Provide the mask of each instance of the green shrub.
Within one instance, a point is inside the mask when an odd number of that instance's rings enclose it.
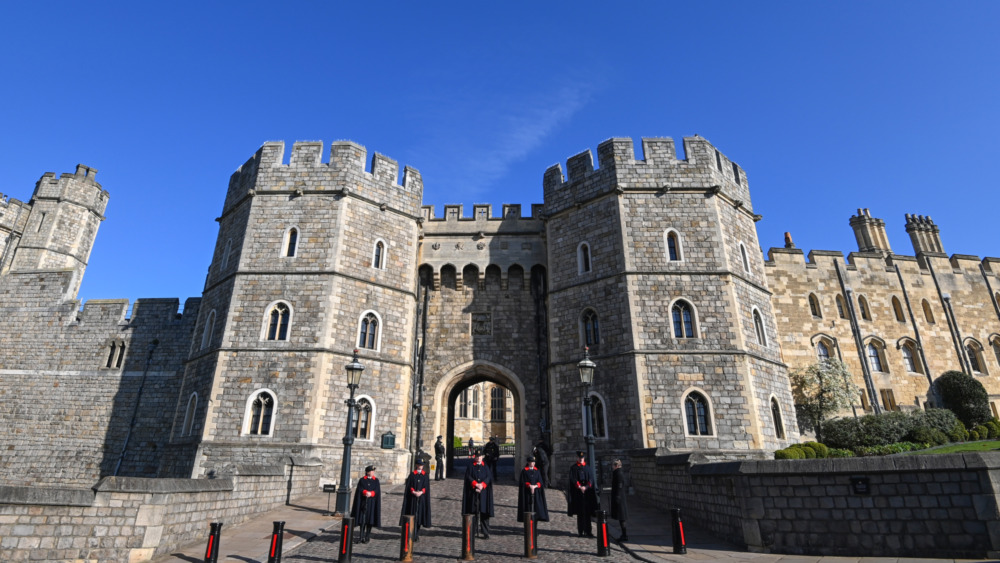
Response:
[[[826,445],[818,442],[806,442],[805,445],[813,449],[816,454],[816,458],[827,458],[829,449]]]
[[[1000,425],[999,425],[991,420],[984,424],[988,429],[988,438],[993,439],[1000,437]]]
[[[774,459],[800,459],[798,453],[791,448],[784,449],[778,450],[774,452]]]
[[[909,442],[898,442],[898,443],[874,446],[861,446],[854,450],[855,454],[860,457],[877,456],[891,455],[916,450],[925,449],[925,445]]]
[[[920,443],[924,443],[931,446],[944,444],[949,441],[948,437],[941,430],[925,426],[920,426],[911,430],[906,436],[906,440],[910,442]]]
[[[955,424],[960,422],[954,413],[947,409],[938,408],[936,409],[929,409],[925,411],[915,411],[912,415],[914,426],[927,426],[938,429],[947,434],[954,428]]]
[[[805,459],[814,459],[817,457],[816,452],[813,448],[805,444],[800,444],[798,449],[803,452]]]
[[[839,458],[854,457],[854,454],[851,450],[847,449],[829,448],[829,458]]]
[[[955,413],[958,418],[968,427],[974,427],[992,418],[989,407],[988,395],[982,384],[970,375],[957,371],[947,371],[935,380],[934,384],[938,394],[946,407]]]
[[[969,440],[973,441],[977,441],[980,440],[980,436],[977,430],[972,430],[968,432],[969,436]]]
[[[969,432],[961,422],[956,420],[955,425],[950,430],[946,431],[948,438],[953,442],[963,442],[970,439]]]
[[[458,448],[463,446],[464,445],[461,437],[457,436],[453,436],[453,447]]]
[[[981,424],[976,426],[975,430],[979,435],[981,440],[989,438],[989,430],[987,426]]]

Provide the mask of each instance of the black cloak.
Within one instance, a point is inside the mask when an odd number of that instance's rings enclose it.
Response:
[[[415,470],[408,476],[404,486],[404,497],[401,511],[401,515],[415,515],[414,526],[432,527],[431,514],[431,500],[430,481],[427,472]],[[418,498],[412,492],[424,490],[424,494]]]
[[[472,462],[467,468],[464,480],[462,503],[462,514],[475,514],[475,498],[479,496],[479,514],[490,517],[494,516],[493,495],[493,478],[492,474],[485,464]],[[475,483],[482,483],[486,485],[480,493],[476,493],[474,487]]]
[[[611,517],[623,522],[628,520],[628,512],[627,499],[628,485],[622,469],[617,467],[612,474],[611,507]]]
[[[548,521],[549,519],[545,494],[545,490],[541,472],[539,468],[525,467],[521,473],[518,482],[519,487],[517,521],[523,522],[523,513],[529,511],[535,512],[537,521]],[[531,489],[527,484],[540,485],[534,490],[533,507]]]
[[[573,516],[579,514],[583,514],[591,517],[599,505],[595,487],[595,481],[591,468],[582,463],[576,463],[571,468],[568,477],[568,515]],[[580,491],[578,484],[587,486],[586,492]]]
[[[358,482],[356,487],[351,515],[355,520],[356,525],[366,524],[375,527],[381,527],[381,493],[379,480],[375,477],[363,476]],[[373,497],[365,494],[365,492],[374,493]]]

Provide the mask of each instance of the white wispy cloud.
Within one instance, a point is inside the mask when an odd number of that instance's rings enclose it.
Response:
[[[477,98],[468,93],[463,100],[442,100],[442,105],[433,111],[432,128],[415,149],[413,156],[424,174],[428,191],[450,194],[452,201],[457,196],[466,201],[473,200],[480,201],[497,187],[497,182],[505,177],[517,162],[536,149],[555,131],[586,105],[591,96],[591,87],[582,83],[565,84],[548,92],[534,92],[529,95],[502,99]]]

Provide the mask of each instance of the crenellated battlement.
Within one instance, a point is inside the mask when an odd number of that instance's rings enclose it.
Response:
[[[102,217],[109,199],[109,195],[96,180],[97,169],[79,163],[73,173],[64,173],[57,178],[55,174],[51,172],[44,173],[36,184],[31,203],[41,200],[54,200],[73,203],[84,207]]]
[[[368,171],[365,167],[367,151],[362,145],[349,141],[335,141],[330,146],[329,161],[323,162],[324,143],[320,141],[300,141],[294,143],[288,161],[284,161],[285,143],[281,141],[265,142],[258,151],[231,176],[226,209],[238,202],[250,191],[289,191],[299,193],[310,191],[349,191],[415,215],[421,201],[423,186],[422,178],[418,170],[408,166],[404,167],[401,179],[398,162],[380,153],[372,153]]]
[[[749,192],[743,171],[701,136],[683,138],[685,158],[679,160],[673,138],[641,138],[644,159],[635,159],[634,141],[630,138],[610,138],[597,146],[598,168],[594,167],[593,155],[590,148],[568,158],[564,175],[562,165],[558,163],[549,167],[542,177],[547,212],[554,213],[573,203],[578,203],[619,188],[626,190],[707,189],[717,186],[734,200],[738,200],[751,211]]]
[[[472,216],[465,216],[463,211],[464,207],[462,204],[444,204],[444,216],[438,217],[435,212],[435,205],[424,205],[421,209],[421,215],[425,221],[466,222],[486,221],[523,220],[537,220],[542,217],[544,204],[531,204],[531,215],[522,215],[521,204],[502,204],[502,214],[495,215],[491,204],[474,204]]]

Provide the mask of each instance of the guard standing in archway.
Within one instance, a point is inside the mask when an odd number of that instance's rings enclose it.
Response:
[[[488,467],[484,464],[482,451],[477,449],[474,453],[475,457],[473,462],[467,468],[464,481],[462,504],[463,514],[473,514],[478,516],[481,530],[485,540],[490,538],[489,518],[494,515],[493,494],[493,476]]]

